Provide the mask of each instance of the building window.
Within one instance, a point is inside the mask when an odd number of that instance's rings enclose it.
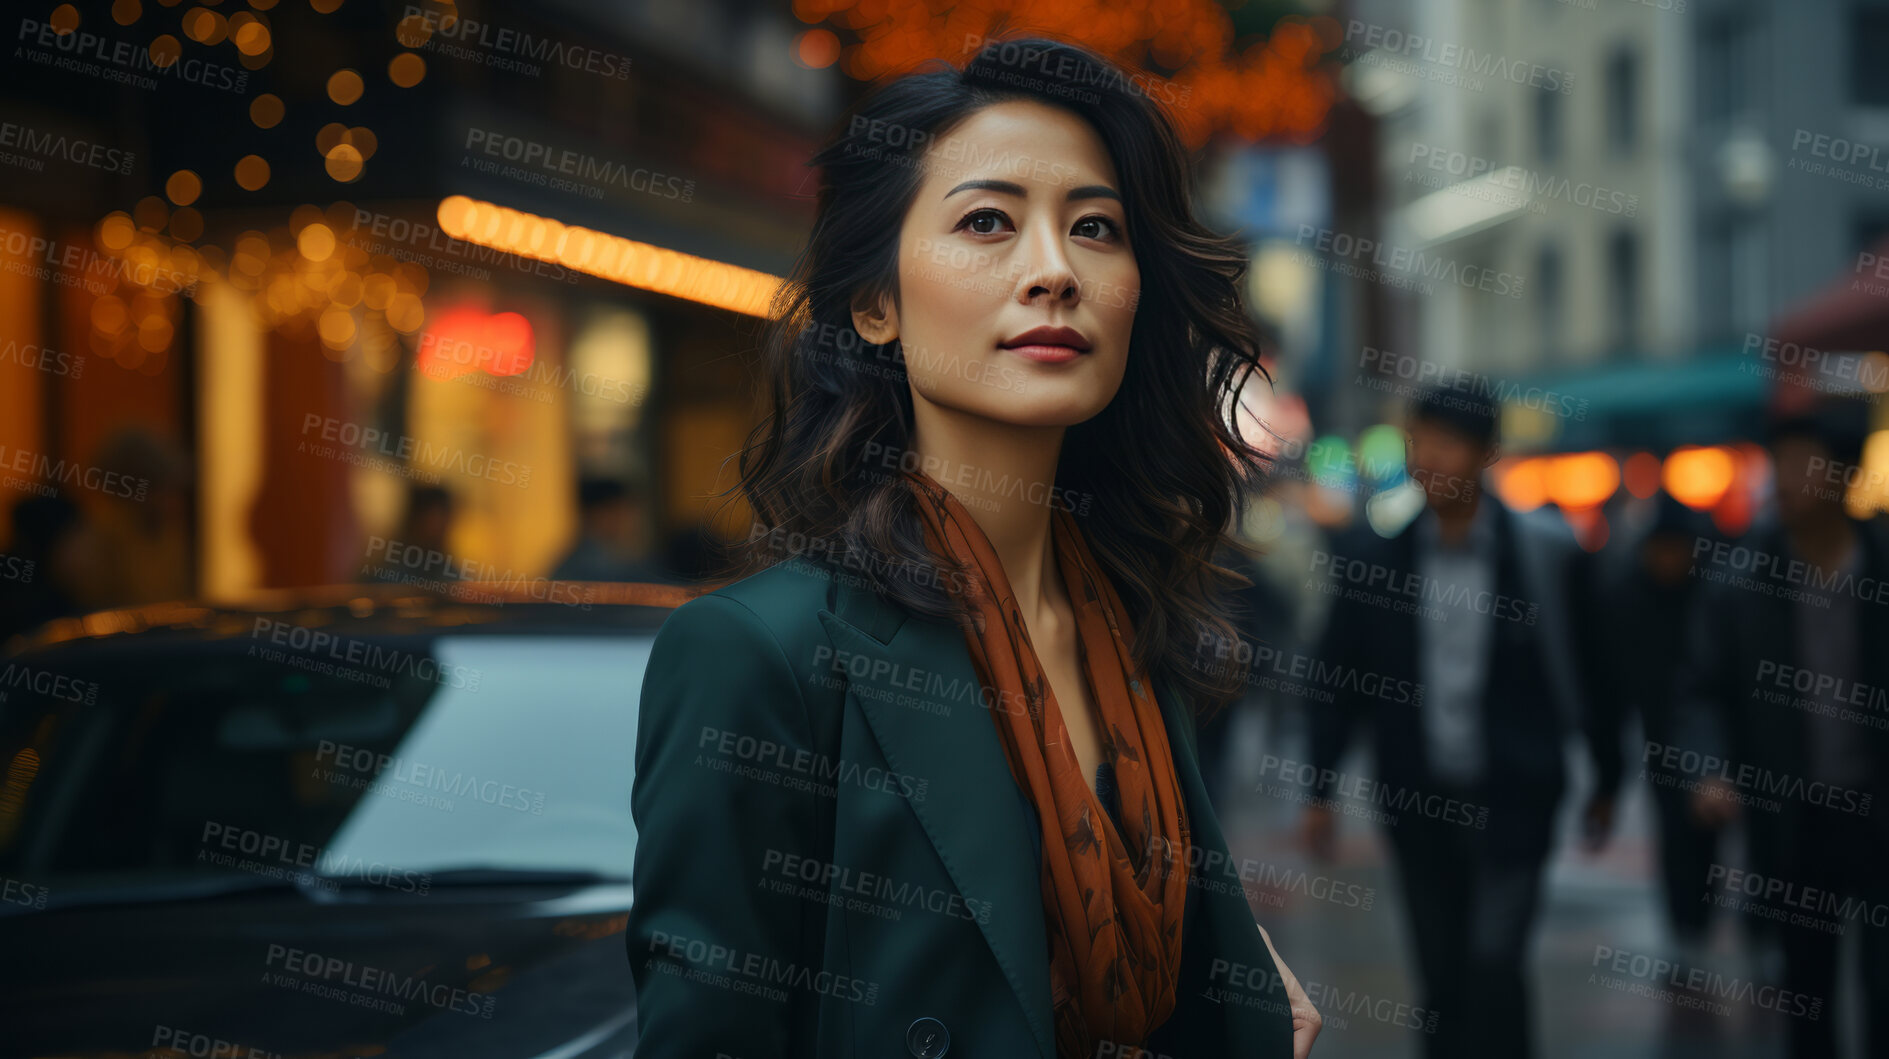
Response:
[[[1735,326],[1746,334],[1765,330],[1771,314],[1769,293],[1770,275],[1765,229],[1759,219],[1747,217],[1739,220],[1734,226],[1731,245],[1732,293]]]
[[[1725,17],[1708,22],[1702,30],[1699,52],[1698,88],[1699,94],[1697,112],[1702,120],[1711,121],[1733,117],[1745,113],[1754,99],[1754,81],[1759,72],[1748,44],[1751,38],[1747,21],[1736,17]]]
[[[1565,346],[1563,327],[1562,259],[1558,248],[1552,245],[1544,245],[1539,252],[1536,268],[1536,282],[1538,349],[1541,358],[1546,361],[1556,360]]]
[[[1630,229],[1619,229],[1610,236],[1606,257],[1608,274],[1609,306],[1612,326],[1611,345],[1617,355],[1635,346],[1640,334],[1641,295],[1640,254],[1638,235]]]
[[[1544,163],[1558,162],[1560,151],[1562,110],[1560,93],[1538,88],[1535,97],[1535,147],[1538,160]]]
[[[1639,99],[1639,68],[1637,55],[1628,48],[1617,49],[1609,58],[1606,67],[1606,140],[1611,152],[1621,155],[1630,154],[1637,142]]]
[[[1701,339],[1717,341],[1735,333],[1736,319],[1733,310],[1732,229],[1729,219],[1721,218],[1700,223],[1697,289]]]
[[[1477,123],[1478,130],[1476,148],[1478,156],[1492,166],[1496,166],[1504,154],[1501,141],[1499,117],[1494,113],[1483,113]]]
[[[1850,14],[1851,21],[1848,50],[1850,99],[1853,104],[1867,106],[1889,106],[1889,63],[1885,63],[1884,55],[1889,49],[1889,9],[1870,7],[1855,7]]]

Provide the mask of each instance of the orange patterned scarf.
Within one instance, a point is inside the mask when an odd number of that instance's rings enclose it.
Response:
[[[1173,1010],[1182,949],[1182,923],[1188,880],[1190,832],[1160,708],[1130,654],[1133,631],[1114,586],[1093,557],[1071,514],[1058,506],[1052,510],[1052,537],[1060,571],[1076,611],[1083,671],[1099,706],[1104,760],[1113,763],[1125,835],[1117,829],[1083,773],[1001,564],[983,530],[956,497],[923,471],[909,471],[929,547],[937,554],[970,563],[979,576],[968,595],[979,623],[965,634],[979,676],[993,692],[993,716],[1014,778],[1036,807],[1043,831],[1042,881],[1058,1057],[1093,1057],[1102,1041],[1139,1048]]]

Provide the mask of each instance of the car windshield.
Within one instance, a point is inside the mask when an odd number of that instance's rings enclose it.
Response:
[[[466,635],[376,642],[350,666],[297,664],[290,654],[233,647],[229,655],[169,656],[21,685],[91,689],[85,696],[15,694],[1,705],[0,744],[12,764],[0,822],[0,873],[58,894],[105,889],[161,895],[166,884],[236,888],[270,883],[407,889],[446,872],[466,877],[571,875],[629,879],[636,835],[629,810],[638,691],[652,636]]]

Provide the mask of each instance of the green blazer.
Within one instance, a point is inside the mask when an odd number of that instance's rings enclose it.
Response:
[[[796,558],[676,608],[658,632],[642,686],[631,809],[638,833],[626,943],[637,992],[640,1059],[882,1059],[901,1056],[1057,1059],[1040,881],[1041,841],[1035,810],[1011,776],[991,715],[962,633],[881,599],[845,568]],[[1183,963],[1175,1010],[1142,1052],[1105,1042],[1096,1058],[1290,1059],[1292,1030],[1286,995],[1238,880],[1199,774],[1194,721],[1178,696],[1157,685],[1196,847],[1184,916]]]

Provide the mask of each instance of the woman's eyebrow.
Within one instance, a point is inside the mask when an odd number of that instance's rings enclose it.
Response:
[[[947,199],[961,192],[971,190],[988,190],[1020,197],[1028,197],[1023,185],[1008,181],[988,179],[966,181],[951,189],[942,197]],[[1100,198],[1121,202],[1120,196],[1115,190],[1105,185],[1084,185],[1069,190],[1065,197],[1066,201],[1074,201],[1079,199]]]

